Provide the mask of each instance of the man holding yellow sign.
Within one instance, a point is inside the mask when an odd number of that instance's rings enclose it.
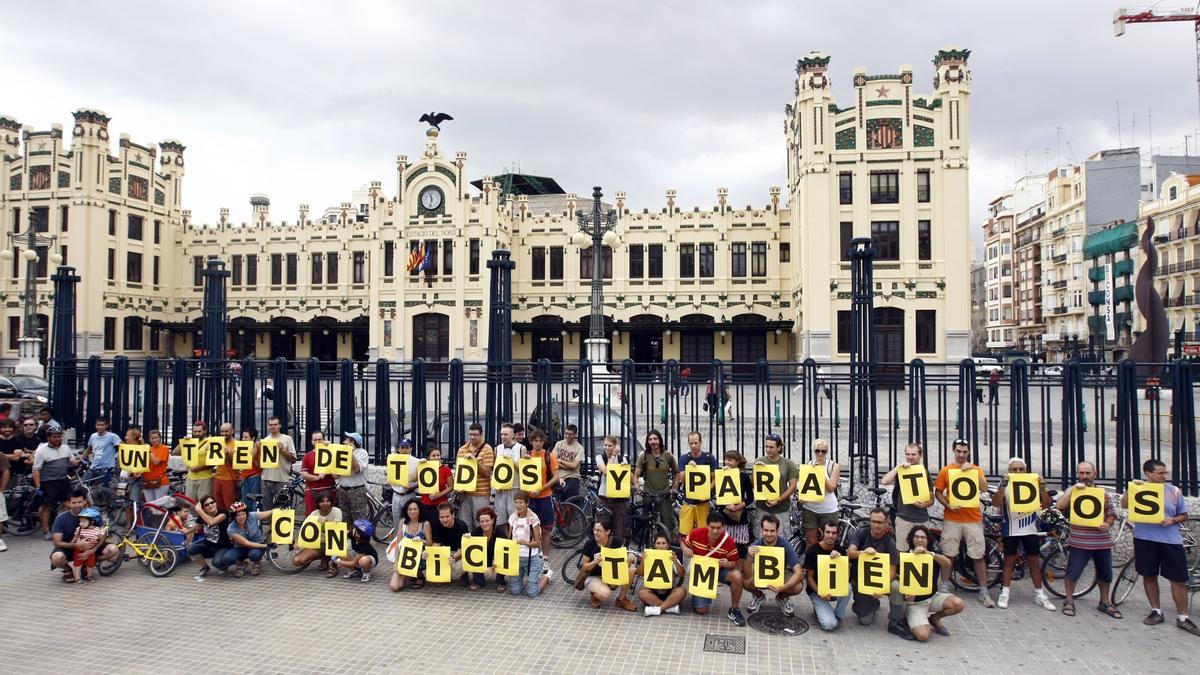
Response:
[[[758,611],[767,598],[762,588],[775,592],[776,603],[785,615],[792,616],[795,612],[790,598],[800,593],[803,587],[804,577],[801,560],[791,543],[779,537],[779,518],[772,514],[765,514],[760,521],[761,536],[748,547],[750,572],[745,579],[745,588],[753,595],[748,611],[752,615]]]
[[[709,613],[717,587],[721,582],[730,585],[731,608],[726,616],[736,625],[744,626],[746,621],[739,607],[744,583],[742,574],[739,569],[739,560],[735,543],[725,530],[723,516],[715,512],[709,512],[706,527],[697,528],[679,541],[684,553],[692,558],[691,570],[697,570],[697,559],[705,558],[716,561],[715,579],[711,571],[707,573],[709,594],[701,595],[694,589],[702,574],[692,573],[690,585],[694,612],[702,615]]]
[[[1003,518],[1002,531],[1004,550],[1004,564],[1001,590],[997,602],[998,607],[1004,609],[1008,607],[1011,582],[1016,561],[1023,556],[1029,570],[1034,589],[1034,603],[1049,611],[1055,611],[1056,607],[1045,595],[1040,559],[1041,538],[1038,527],[1038,510],[1048,508],[1051,503],[1051,498],[1045,487],[1045,479],[1038,474],[1027,473],[1027,464],[1021,457],[1011,457],[1008,463],[1008,474],[1001,482],[992,499],[993,506],[999,509]]]
[[[889,631],[907,640],[928,641],[933,633],[948,637],[951,633],[942,624],[942,618],[960,613],[965,607],[964,601],[955,595],[937,590],[939,580],[948,581],[952,564],[951,560],[942,554],[928,551],[930,537],[928,527],[918,524],[908,534],[908,552],[900,554],[899,578],[893,581],[890,598]],[[931,559],[923,574],[918,573],[920,566],[912,563],[922,558]],[[891,625],[899,625],[903,632],[894,631]]]
[[[798,469],[792,461],[782,455],[783,441],[779,434],[769,433],[764,440],[765,455],[755,460],[754,467],[774,467],[778,474],[779,484],[766,485],[763,472],[756,470],[754,474],[755,497],[759,513],[771,513],[780,519],[780,536],[784,539],[790,541],[793,535],[790,516],[791,500],[796,491],[799,474]],[[764,487],[771,488],[764,491]]]
[[[930,524],[928,510],[933,503],[932,484],[923,462],[923,449],[919,443],[909,443],[905,449],[905,461],[892,469],[880,479],[880,486],[894,485],[892,493],[892,502],[895,506],[895,539],[899,551],[907,551],[907,533],[913,526],[920,524]]]
[[[843,575],[837,575],[835,569],[833,575],[827,574],[823,577],[819,576],[820,558],[826,558],[835,560],[844,554],[844,548],[837,543],[839,531],[838,524],[826,523],[822,531],[822,535],[817,545],[806,548],[803,568],[807,577],[809,598],[813,605],[819,626],[826,631],[837,629],[845,615],[850,599],[848,566]],[[837,594],[828,591],[834,591],[844,587],[846,592]],[[825,595],[819,594],[822,589],[827,591]]]
[[[847,540],[847,557],[852,561],[851,576],[853,591],[852,609],[860,625],[868,626],[874,623],[875,615],[881,604],[879,597],[888,594],[890,590],[890,581],[894,577],[899,553],[894,539],[889,530],[887,514],[882,508],[875,507],[869,514],[869,527],[856,530]]]
[[[951,557],[957,556],[961,545],[965,543],[967,554],[974,564],[977,579],[987,579],[986,544],[982,524],[982,512],[980,506],[980,496],[987,492],[987,480],[984,471],[971,463],[971,449],[966,440],[956,439],[953,443],[954,462],[942,468],[935,482],[935,497],[945,508],[941,538],[941,550]],[[986,584],[979,584],[979,600],[987,608],[995,607],[988,592]]]
[[[1095,487],[1096,469],[1090,461],[1081,461],[1077,467],[1078,482],[1060,495],[1057,501],[1057,508],[1069,513],[1070,527],[1068,542],[1068,559],[1065,584],[1066,598],[1061,611],[1068,616],[1075,616],[1074,588],[1088,562],[1094,563],[1100,595],[1099,611],[1115,619],[1123,618],[1122,614],[1110,601],[1110,587],[1112,580],[1112,551],[1114,544],[1110,530],[1117,517],[1114,500],[1104,489]]]
[[[1152,610],[1142,622],[1147,625],[1158,625],[1165,621],[1160,605],[1158,576],[1162,576],[1170,582],[1171,592],[1177,611],[1176,627],[1195,635],[1200,635],[1200,629],[1188,614],[1188,568],[1180,525],[1190,518],[1182,489],[1165,482],[1169,472],[1165,464],[1156,458],[1143,463],[1143,470],[1146,480],[1133,480],[1120,505],[1129,509],[1129,519],[1134,522],[1134,563],[1136,572],[1142,576],[1144,589]]]

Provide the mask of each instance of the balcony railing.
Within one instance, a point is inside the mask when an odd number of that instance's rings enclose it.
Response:
[[[1065,314],[1068,310],[1068,308],[1064,306],[1058,306],[1053,309],[1053,313],[1056,315]]]
[[[1068,280],[1059,280],[1052,282],[1052,287],[1055,289],[1061,289],[1065,288],[1068,284]]]
[[[1055,263],[1060,263],[1065,261],[1067,257],[1066,253],[1055,255],[1050,259]]]

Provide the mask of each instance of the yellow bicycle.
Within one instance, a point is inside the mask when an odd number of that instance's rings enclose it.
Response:
[[[160,518],[156,528],[141,526],[131,529],[128,533],[119,535],[111,531],[106,533],[105,544],[112,544],[118,549],[118,553],[113,559],[97,562],[97,570],[101,576],[110,576],[118,570],[126,559],[133,557],[155,577],[161,578],[170,575],[177,566],[179,559],[179,547],[173,545],[169,538],[163,531],[164,526],[168,521],[168,517]],[[130,533],[136,535],[136,539],[130,537]]]

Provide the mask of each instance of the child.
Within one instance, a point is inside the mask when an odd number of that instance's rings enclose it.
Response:
[[[371,581],[371,571],[378,563],[378,554],[371,542],[371,538],[374,533],[374,527],[372,523],[364,519],[354,521],[350,531],[351,543],[351,552],[348,558],[336,560],[337,566],[347,570],[342,577],[346,579],[352,578],[356,573],[361,573],[361,581],[365,583]]]
[[[79,525],[75,531],[72,543],[76,545],[71,566],[72,576],[72,582],[90,582],[94,579],[89,570],[95,567],[95,553],[103,542],[103,531],[98,525],[100,513],[96,507],[88,507],[81,512],[79,518]]]

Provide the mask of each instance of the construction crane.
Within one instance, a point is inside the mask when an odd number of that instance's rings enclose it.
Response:
[[[1193,24],[1196,44],[1197,72],[1197,85],[1198,101],[1200,101],[1200,15],[1195,7],[1171,8],[1159,8],[1155,6],[1150,7],[1120,8],[1114,14],[1113,24],[1115,37],[1121,37],[1124,33],[1126,24],[1140,23],[1189,22]]]

